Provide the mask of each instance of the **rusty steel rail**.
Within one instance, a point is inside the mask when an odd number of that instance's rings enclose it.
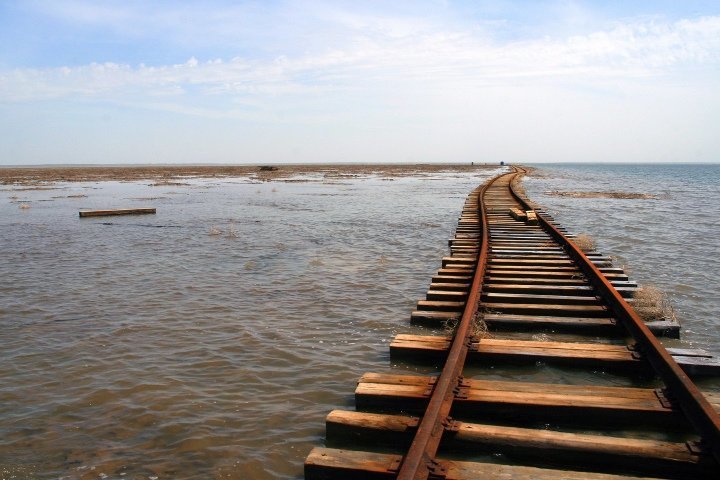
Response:
[[[400,411],[400,415],[359,412],[327,420],[328,433],[333,424],[336,436],[341,430],[363,441],[392,441],[392,445],[410,445],[403,455],[326,448],[313,450],[305,465],[315,478],[395,478],[403,480],[492,477],[498,473],[493,464],[437,458],[444,441],[459,440],[462,445],[489,445],[534,457],[545,454],[564,457],[560,463],[571,468],[579,466],[583,471],[572,471],[572,478],[583,478],[582,473],[619,471],[621,475],[647,473],[675,478],[716,478],[720,457],[720,415],[715,410],[717,395],[706,398],[614,286],[617,281],[629,293],[627,276],[594,264],[605,259],[599,252],[585,254],[549,216],[517,193],[515,182],[527,171],[516,167],[486,182],[464,206],[455,237],[449,241],[452,256],[443,258],[443,268],[425,300],[411,316],[426,321],[460,321],[452,337],[405,335],[395,345],[395,352],[414,352],[418,355],[447,355],[438,378],[373,374],[358,383],[356,402]],[[528,394],[515,399],[510,388],[493,388],[499,396],[488,399],[470,392],[482,388],[483,381],[463,379],[465,363],[482,350],[473,336],[473,324],[483,305],[499,309],[492,321],[562,325],[565,319],[534,313],[564,316],[583,311],[569,331],[591,318],[602,317],[595,325],[612,328],[612,336],[620,335],[634,344],[616,347],[636,365],[645,364],[663,388],[615,388],[574,385],[572,392],[589,391],[587,397],[567,392],[559,384],[557,396],[563,400],[530,399],[529,395],[541,396],[554,385],[525,383]],[[532,428],[475,424],[451,419],[452,410],[464,407],[459,415],[492,413],[494,402],[500,415],[504,409],[522,414],[525,406],[538,406],[541,412],[528,412],[530,416],[587,412],[604,418],[633,419],[636,414],[645,414],[637,422],[653,424],[663,415],[685,436],[693,429],[692,441],[653,442],[642,437],[622,435],[601,442],[592,435],[576,435],[560,429],[555,435],[543,435]],[[519,341],[496,353],[571,361],[595,359],[603,366],[617,360],[616,354],[604,356],[591,345],[538,342],[537,350],[570,348],[574,353],[522,353],[530,342]],[[563,474],[560,470],[547,469],[542,459],[537,475],[548,480]],[[521,465],[505,467],[530,478]],[[492,359],[492,341],[484,357]],[[601,387],[611,393],[596,395]],[[557,277],[570,278],[565,286]],[[574,352],[590,350],[581,357]],[[582,306],[567,309],[565,304]],[[504,285],[511,280],[519,285]]]
[[[600,295],[605,300],[615,316],[637,343],[638,349],[644,356],[667,387],[668,396],[680,409],[702,439],[701,445],[697,446],[700,450],[711,453],[716,461],[720,462],[720,416],[693,382],[677,363],[634,310],[600,271],[574,242],[566,236],[541,213],[537,215],[540,224],[567,252],[577,264]],[[533,210],[532,206],[515,191],[511,182],[509,186],[511,194],[526,210]],[[516,168],[516,174],[524,174],[525,170]]]
[[[444,432],[450,419],[449,415],[455,395],[454,391],[462,382],[462,372],[468,351],[472,322],[478,309],[488,252],[487,218],[485,206],[482,198],[489,187],[500,178],[515,173],[508,173],[494,178],[485,184],[481,189],[478,196],[478,203],[481,239],[481,245],[470,291],[462,316],[455,333],[446,362],[441,373],[436,382],[429,402],[410,447],[402,462],[397,476],[397,480],[425,480],[439,468],[443,469],[434,460]]]

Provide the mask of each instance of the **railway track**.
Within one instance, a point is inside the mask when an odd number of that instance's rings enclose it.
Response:
[[[427,293],[410,317],[412,323],[437,329],[434,335],[398,335],[389,346],[393,359],[438,365],[439,374],[431,376],[366,373],[355,390],[356,411],[331,411],[326,420],[327,447],[315,448],[305,460],[306,479],[389,478],[416,479],[534,478],[543,479],[678,478],[720,478],[720,393],[701,392],[690,377],[718,374],[720,363],[702,351],[691,349],[666,349],[657,337],[679,335],[679,325],[666,321],[645,323],[630,306],[634,283],[602,253],[581,251],[547,213],[534,209],[512,186],[524,170],[514,167],[512,172],[499,176],[472,192],[466,201],[450,250]]]

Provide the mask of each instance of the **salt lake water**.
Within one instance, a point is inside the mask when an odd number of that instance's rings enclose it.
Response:
[[[597,242],[598,250],[616,257],[614,264],[626,267],[632,278],[642,285],[654,285],[667,294],[683,327],[683,339],[693,346],[704,348],[720,356],[720,291],[717,287],[717,277],[720,267],[720,214],[715,210],[720,201],[720,164],[593,165],[539,165],[536,174],[528,177],[524,183],[529,197],[546,208],[558,222],[574,232],[590,234]],[[609,198],[575,198],[551,195],[552,191],[598,191],[648,194],[657,198],[637,199]]]
[[[0,478],[131,478],[136,479],[219,478],[247,479],[302,478],[302,462],[312,447],[324,445],[324,416],[334,408],[352,409],[355,383],[365,371],[435,373],[436,367],[390,362],[387,345],[395,334],[424,331],[409,325],[409,315],[438,267],[468,192],[498,171],[478,169],[477,174],[438,173],[396,178],[377,175],[346,177],[305,176],[297,182],[258,182],[252,178],[188,179],[185,185],[152,186],[150,181],[56,184],[51,191],[4,186],[0,195]],[[717,336],[720,302],[714,272],[720,271],[717,253],[720,166],[628,166],[546,165],[525,179],[529,197],[548,208],[570,231],[590,233],[605,253],[621,256],[635,279],[667,291],[685,330],[684,343],[720,352]],[[635,191],[660,195],[658,199],[584,199],[546,195],[552,190]],[[78,209],[156,206],[157,215],[78,219]],[[515,373],[530,379],[572,382],[580,375],[537,366]],[[622,385],[626,381],[609,375],[608,382]]]

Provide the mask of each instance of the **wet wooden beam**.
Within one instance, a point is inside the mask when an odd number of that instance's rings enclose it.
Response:
[[[443,438],[442,448],[454,451],[470,450],[476,453],[496,454],[500,453],[531,462],[542,463],[551,460],[553,464],[567,468],[585,468],[607,473],[625,470],[640,471],[646,474],[698,479],[703,478],[714,478],[718,465],[711,457],[694,452],[685,443],[591,434],[583,434],[543,429],[473,423],[454,420],[448,427]],[[335,410],[326,417],[326,428],[328,440],[334,443],[352,442],[363,446],[380,445],[407,447],[418,425],[418,417],[412,416]]]
[[[476,362],[481,361],[541,362],[570,364],[576,366],[595,366],[605,368],[623,368],[638,369],[647,367],[641,356],[630,350],[627,346],[604,343],[561,342],[486,338],[472,343],[468,355],[468,360]],[[451,338],[444,336],[432,336],[405,334],[398,334],[390,344],[390,352],[393,357],[409,358],[442,359],[447,354]],[[674,349],[670,348],[669,352],[686,373],[692,376],[720,376],[720,359],[714,357],[707,351],[700,349]]]
[[[680,413],[654,389],[584,385],[575,385],[479,380],[465,380],[452,405],[456,415],[493,415],[497,418],[542,418],[569,419],[578,424],[590,424],[610,422],[626,422],[640,424],[677,421]],[[413,412],[425,407],[432,389],[434,377],[367,373],[361,378],[355,392],[356,405],[362,409],[402,409]]]
[[[125,215],[148,214],[156,214],[156,208],[130,208],[128,209],[121,209],[99,210],[84,210],[79,212],[79,217],[111,216],[116,215]]]
[[[398,455],[315,447],[305,461],[305,480],[333,480],[337,479],[348,480],[388,480],[396,477],[402,457]],[[436,472],[442,472],[443,480],[474,480],[486,478],[524,480],[641,480],[641,477],[611,475],[607,474],[517,466],[489,463],[450,461],[439,460]]]

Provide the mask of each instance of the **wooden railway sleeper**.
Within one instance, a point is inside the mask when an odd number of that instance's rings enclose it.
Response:
[[[399,471],[402,463],[403,457],[398,457],[394,459],[393,459],[388,467],[387,466],[387,471],[392,474],[396,476]]]
[[[553,224],[543,216],[539,216],[541,225],[557,242],[562,244],[588,276],[622,324],[638,343],[642,343],[645,350],[645,356],[659,377],[676,398],[678,407],[682,411],[689,422],[707,443],[708,447],[716,461],[720,464],[720,416],[712,407],[707,399],[673,359],[665,348],[650,331],[639,316],[612,286],[604,274],[608,269],[596,268],[580,248]],[[510,186],[510,193],[521,205],[528,207],[529,203]],[[524,170],[514,167],[516,171],[524,172]]]
[[[457,462],[437,459],[438,445],[444,439],[456,438],[456,434],[463,429],[463,423],[455,420],[450,415],[450,409],[454,401],[464,405],[474,393],[471,389],[473,382],[462,377],[467,352],[478,350],[478,340],[469,332],[468,305],[478,305],[477,299],[483,294],[484,275],[496,278],[484,267],[490,267],[488,260],[489,241],[495,241],[500,250],[504,248],[526,250],[544,248],[538,243],[546,238],[549,242],[554,238],[558,245],[566,245],[556,237],[570,237],[563,228],[556,225],[546,212],[532,209],[509,188],[526,212],[537,213],[539,223],[550,235],[523,234],[521,229],[508,229],[506,222],[497,222],[498,214],[507,211],[507,206],[500,208],[498,204],[509,205],[500,189],[507,188],[507,174],[493,180],[481,188],[476,189],[466,203],[469,206],[478,203],[479,215],[472,215],[470,207],[462,216],[458,230],[449,245],[458,244],[451,256],[443,259],[443,263],[449,262],[453,268],[443,268],[432,281],[448,283],[446,275],[453,275],[452,280],[473,284],[461,289],[468,292],[470,298],[462,312],[427,311],[418,313],[432,317],[444,314],[458,319],[458,333],[449,346],[449,357],[456,357],[454,362],[447,362],[440,377],[430,377],[425,385],[419,385],[414,398],[421,402],[427,401],[424,415],[405,425],[405,429],[414,438],[405,455],[392,460],[387,468],[388,475],[394,478],[412,479],[446,480],[449,469],[454,469]],[[688,397],[675,381],[668,382],[667,371],[657,366],[656,349],[652,343],[644,345],[645,338],[639,338],[633,328],[627,328],[638,343],[627,345],[629,357],[646,362],[654,367],[666,384],[664,388],[646,391],[654,406],[652,411],[662,416],[683,413],[700,432],[700,440],[676,444],[681,449],[686,448],[690,454],[718,459],[718,446],[710,429],[698,428],[696,411],[687,411]],[[598,278],[612,290],[615,283],[628,281],[620,268],[605,268],[597,263],[602,255],[597,253],[588,255],[579,254],[590,266],[579,269],[573,276],[596,284]],[[522,274],[531,278],[554,278],[562,275],[550,275],[540,267],[537,272],[528,272],[520,266],[504,266],[502,261],[493,263],[497,278]],[[600,308],[612,315],[593,321],[605,320],[608,325],[616,325],[616,315],[621,317],[617,323],[627,327],[629,322],[601,287],[602,297],[612,306],[608,309],[604,304]],[[477,256],[477,272],[470,271],[467,264]],[[484,205],[483,194],[496,206]],[[488,225],[488,211],[496,212]],[[501,254],[495,258],[511,258],[515,255]],[[578,255],[563,247],[575,260]],[[496,179],[503,179],[490,188]],[[474,233],[465,238],[465,231]],[[401,380],[398,384],[405,384],[408,380]],[[642,324],[639,330],[648,330]],[[447,364],[458,365],[449,369]],[[539,226],[531,231],[541,231]],[[509,299],[513,294],[503,294]],[[562,271],[563,279],[568,275]],[[420,392],[424,400],[417,397]],[[549,223],[553,228],[546,228]],[[496,235],[491,234],[496,228]]]
[[[458,387],[459,376],[461,376],[468,349],[464,342],[471,336],[471,323],[479,304],[483,278],[487,264],[488,248],[488,235],[483,235],[480,239],[480,247],[476,266],[472,275],[472,285],[449,352],[448,357],[441,374],[438,378],[436,387],[429,401],[415,436],[406,454],[397,478],[403,480],[430,478],[438,473],[442,474],[441,478],[445,478],[446,470],[438,472],[434,469],[434,465],[425,463],[428,459],[434,462],[442,436],[442,431],[436,431],[449,414],[454,398],[454,388]],[[483,203],[478,201],[478,215],[480,219],[479,231],[487,231],[487,211]],[[481,199],[492,183],[502,176],[492,180],[478,190],[478,199]]]

